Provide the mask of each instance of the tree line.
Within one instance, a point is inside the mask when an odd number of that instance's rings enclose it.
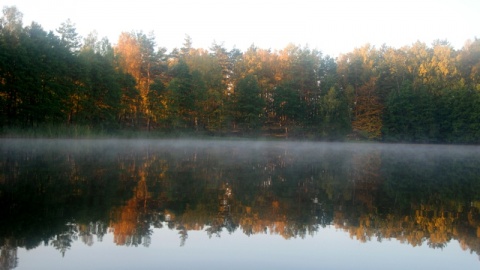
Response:
[[[95,32],[82,39],[78,34],[73,23],[67,19],[57,30],[48,32],[35,22],[28,26],[23,26],[21,13],[14,7],[5,7],[0,22],[0,124],[2,128],[10,127],[33,128],[45,125],[85,126],[105,130],[148,130],[221,134],[262,134],[303,138],[336,139],[355,138],[394,141],[453,143],[480,143],[480,41],[476,38],[457,51],[446,41],[437,40],[430,46],[421,42],[399,48],[384,45],[378,48],[368,44],[335,58],[323,54],[318,50],[290,44],[281,50],[262,49],[253,45],[243,52],[235,48],[230,50],[215,42],[207,49],[193,47],[191,38],[187,35],[181,48],[170,51],[157,45],[153,35],[140,32],[123,32],[114,46],[107,38],[100,39]]]

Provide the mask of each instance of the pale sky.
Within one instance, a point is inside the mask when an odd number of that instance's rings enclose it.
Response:
[[[97,31],[100,38],[105,36],[115,45],[121,32],[140,31],[145,33],[154,32],[158,46],[165,47],[169,50],[182,46],[186,33],[192,37],[193,47],[208,49],[214,41],[224,44],[227,49],[235,47],[244,51],[253,43],[260,48],[276,50],[282,49],[290,43],[302,46],[307,45],[311,48],[333,56],[348,52],[367,43],[379,47],[384,44],[395,47],[410,45],[418,40],[430,44],[437,39],[446,39],[457,49],[461,49],[468,39],[480,38],[480,0],[316,0],[282,0],[272,1],[250,0],[233,1],[223,0],[172,0],[168,1],[142,0],[123,1],[91,0],[0,0],[0,7],[15,5],[24,15],[24,25],[29,25],[33,21],[39,23],[46,30],[55,30],[60,24],[68,19],[75,23],[78,33],[84,37],[93,30]]]

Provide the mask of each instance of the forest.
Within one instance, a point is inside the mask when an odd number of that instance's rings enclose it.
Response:
[[[480,40],[475,38],[466,42],[461,50],[454,49],[447,41],[438,40],[429,45],[420,41],[397,49],[386,45],[377,48],[368,44],[334,58],[308,46],[288,45],[282,50],[261,49],[252,44],[246,51],[225,48],[223,44],[215,42],[208,49],[192,47],[193,40],[186,34],[182,47],[168,51],[156,42],[154,35],[138,31],[121,33],[114,45],[106,38],[99,38],[95,31],[83,38],[76,32],[75,24],[68,19],[53,31],[46,31],[40,24],[23,25],[21,12],[15,7],[4,7],[0,23],[0,132],[5,135],[11,130],[26,130],[52,126],[74,129],[79,127],[107,132],[128,131],[225,136],[263,136],[285,138],[331,140],[372,140],[393,142],[480,143]]]

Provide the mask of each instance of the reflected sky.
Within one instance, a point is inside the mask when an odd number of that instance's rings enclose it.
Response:
[[[90,247],[78,241],[73,244],[71,252],[67,252],[64,257],[51,246],[41,247],[32,250],[18,249],[20,263],[17,269],[178,269],[388,269],[478,269],[479,261],[477,256],[461,249],[458,241],[451,241],[444,249],[432,249],[425,245],[413,248],[396,240],[373,241],[362,243],[351,238],[343,231],[330,226],[322,229],[314,236],[286,240],[277,235],[263,234],[248,236],[239,231],[210,239],[204,231],[193,231],[189,233],[188,244],[180,248],[177,230],[155,229],[152,238],[152,244],[148,247],[134,247],[116,246],[113,242],[113,234],[106,235],[103,240]]]

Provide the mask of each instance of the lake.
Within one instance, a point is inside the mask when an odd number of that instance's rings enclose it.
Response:
[[[480,269],[480,146],[414,145],[362,143],[334,143],[228,140],[65,140],[0,139],[0,269],[303,269]]]

